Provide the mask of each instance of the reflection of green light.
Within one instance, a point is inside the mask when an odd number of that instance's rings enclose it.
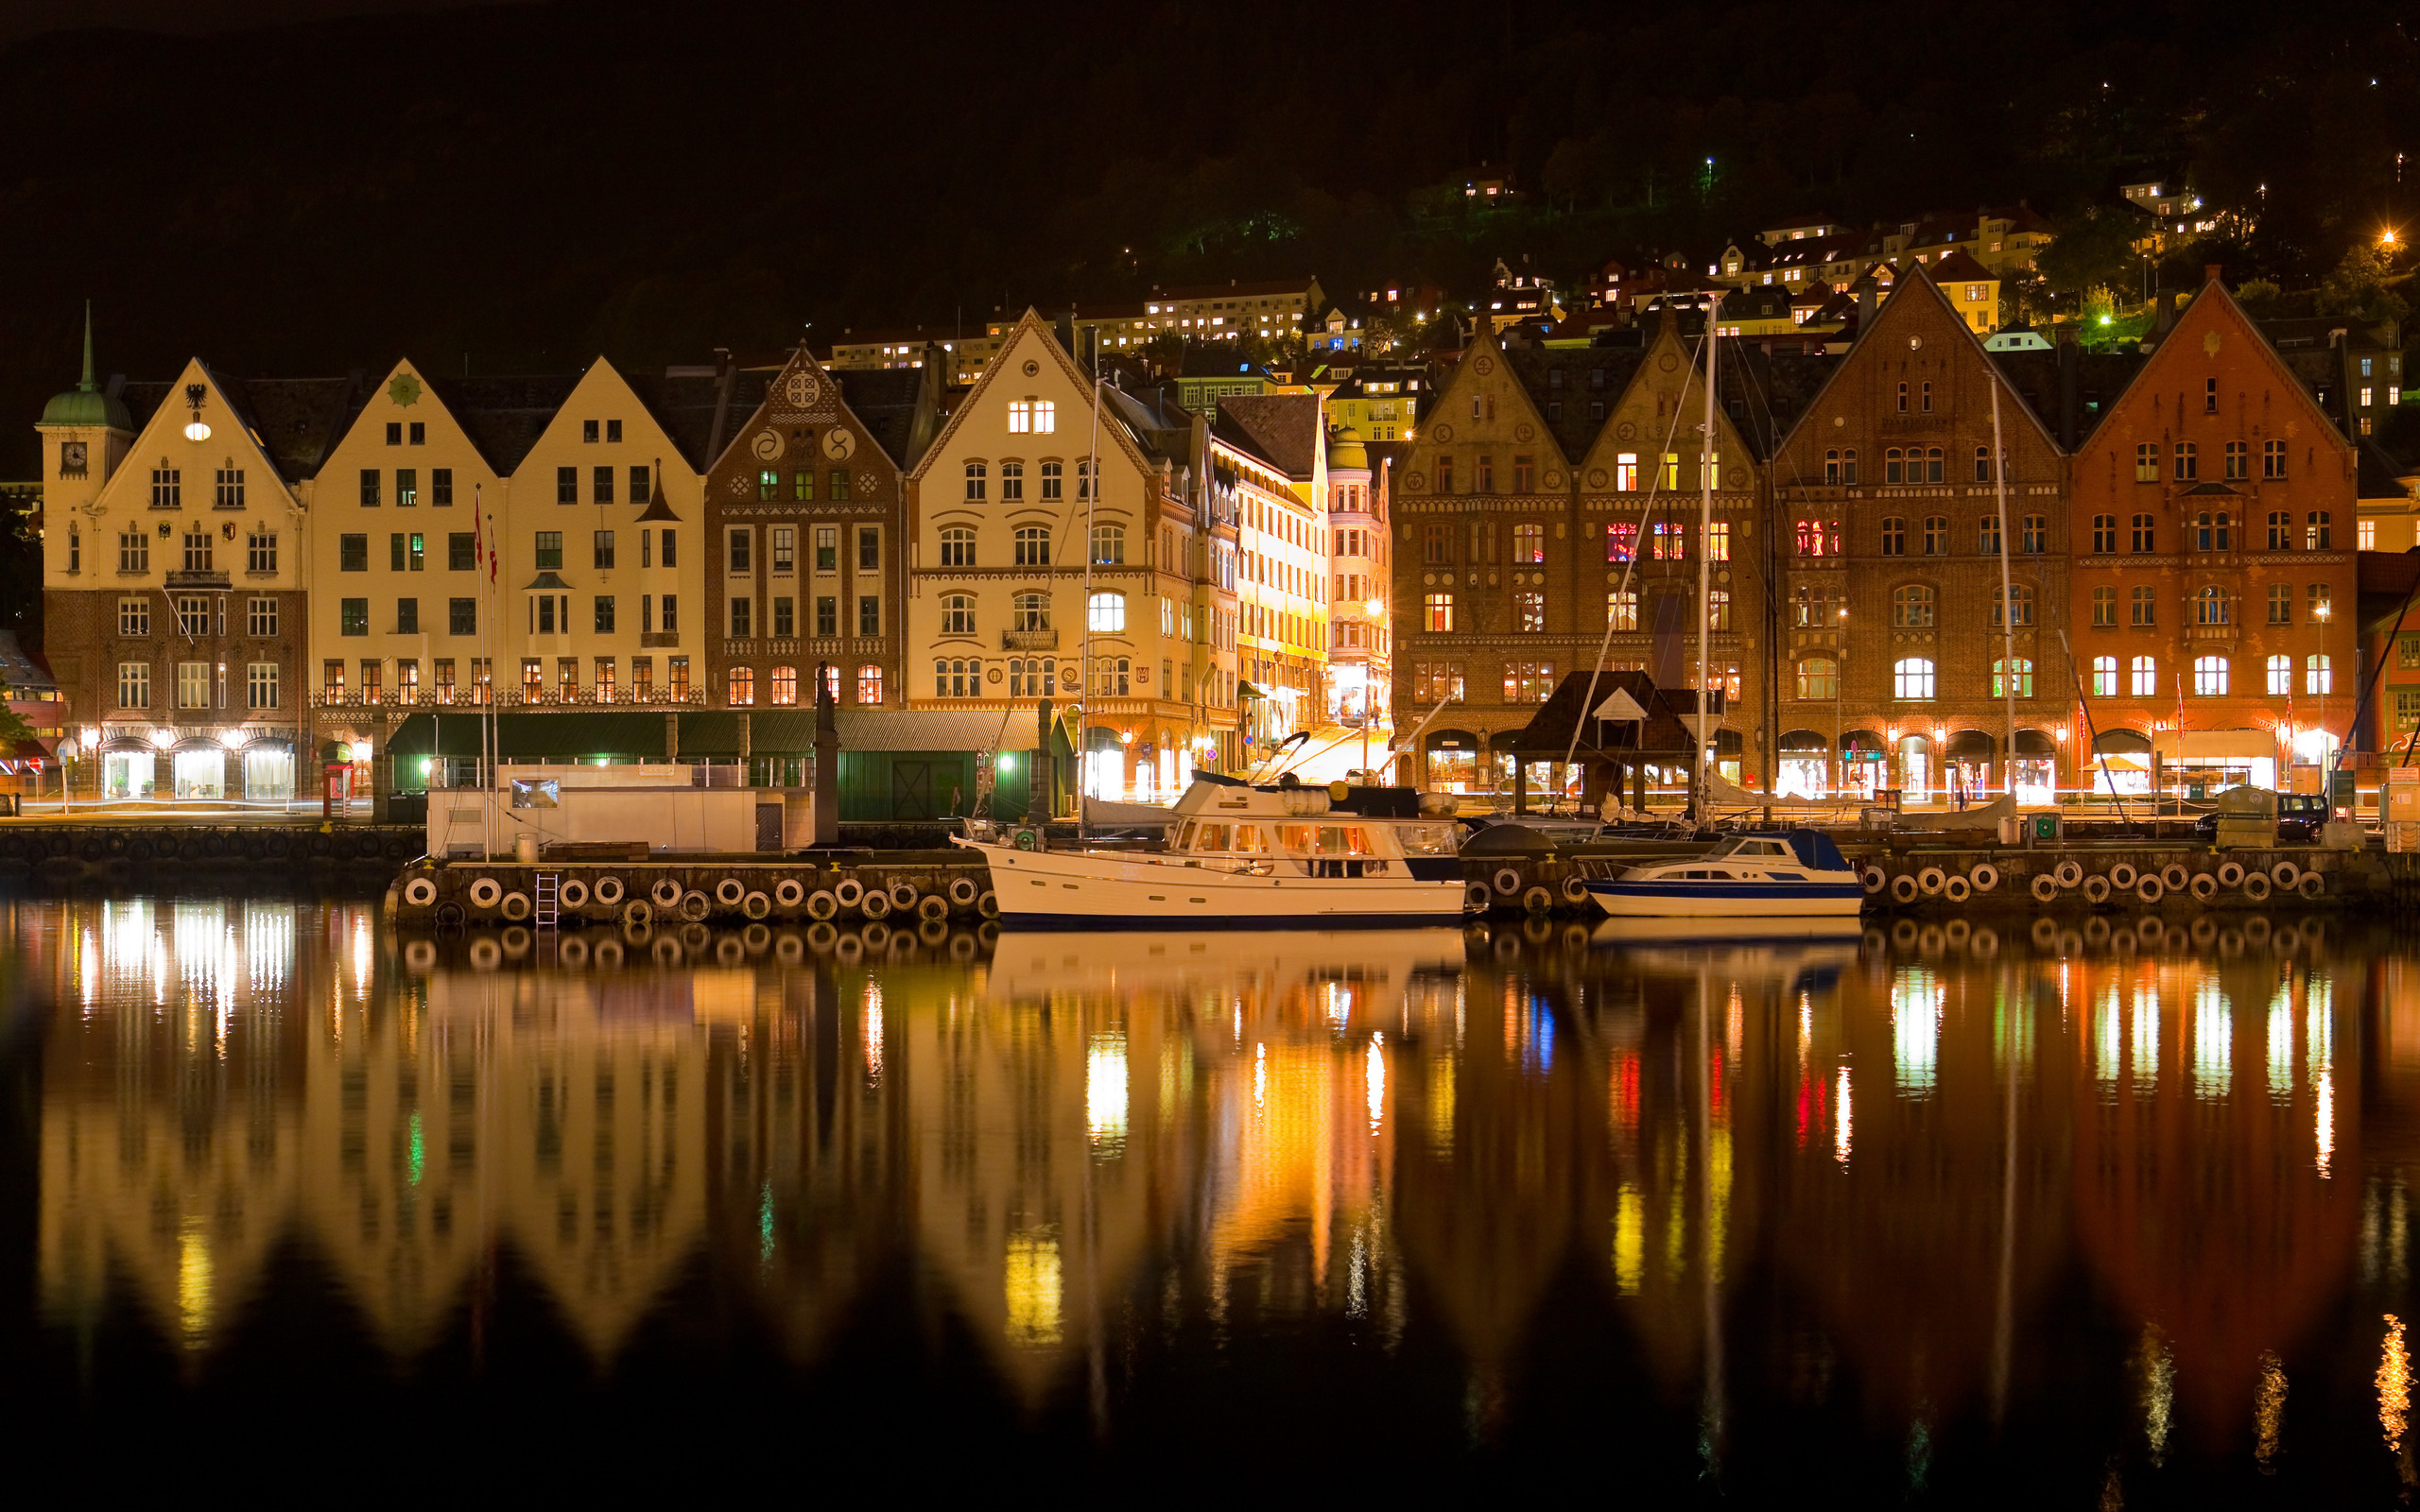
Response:
[[[424,1138],[421,1116],[415,1112],[409,1122],[409,1182],[416,1187],[423,1178],[424,1160]]]
[[[760,1259],[769,1260],[774,1246],[774,1216],[769,1183],[766,1181],[761,1190],[759,1223],[760,1242]]]

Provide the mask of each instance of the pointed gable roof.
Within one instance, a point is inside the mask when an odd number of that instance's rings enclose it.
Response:
[[[195,357],[173,383],[129,386],[145,391],[129,402],[146,415],[129,450],[128,462],[112,475],[97,502],[105,507],[120,490],[148,490],[147,457],[164,456],[199,467],[233,457],[238,466],[257,466],[287,486],[312,475],[335,446],[358,401],[358,375],[342,379],[251,380],[223,378]],[[208,438],[196,443],[182,434],[191,412],[185,396],[198,385],[203,395],[199,417],[212,428]],[[196,479],[196,487],[207,486],[207,474]]]
[[[2216,277],[2209,278],[2177,317],[2173,328],[2141,362],[2129,384],[2109,407],[2110,419],[2153,390],[2158,371],[2177,362],[2206,359],[2205,345],[2236,338],[2250,342],[2259,357],[2308,417],[2319,424],[2350,466],[2356,466],[2354,444],[2262,330]]]
[[[1218,401],[1217,432],[1222,440],[1253,454],[1296,481],[1312,478],[1322,439],[1319,396],[1310,393],[1251,396],[1228,396]]]
[[[900,458],[886,443],[886,438],[853,406],[841,374],[826,368],[804,344],[794,350],[777,370],[728,369],[734,393],[721,421],[723,435],[714,454],[700,462],[700,472],[718,468],[741,447],[753,447],[764,432],[800,423],[825,427],[843,422],[869,437],[895,470]],[[859,373],[853,376],[878,379],[908,379],[910,393],[924,382],[922,369],[906,369]],[[718,395],[722,378],[688,380],[715,384]],[[694,421],[697,402],[692,394],[690,413]],[[743,390],[748,400],[744,407],[737,402]]]
[[[997,353],[984,368],[939,434],[908,474],[911,481],[922,482],[967,418],[985,402],[999,374],[1011,367],[1011,354],[1019,350],[1033,352],[1035,343],[1059,367],[1063,376],[1089,399],[1093,393],[1093,380],[1057,340],[1047,322],[1030,306],[1003,335]],[[1104,402],[1098,407],[1106,448],[1120,451],[1140,472],[1155,472],[1138,438],[1130,430],[1125,414],[1114,403]],[[1040,353],[1028,360],[1045,360]],[[1103,401],[1117,390],[1109,390]]]

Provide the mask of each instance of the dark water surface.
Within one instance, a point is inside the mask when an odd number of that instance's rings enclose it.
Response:
[[[2420,1011],[2410,943],[2340,920],[2049,939],[1936,932],[1837,944],[1613,946],[1573,927],[1363,935],[764,936],[398,941],[372,905],[215,898],[4,901],[0,1401],[14,1469],[355,1496],[669,1486],[692,1491],[1122,1490],[1185,1502],[1254,1489],[1543,1490],[1634,1504],[1849,1498],[1872,1505],[2394,1504],[2413,1487],[2408,1170],[2420,1151]]]

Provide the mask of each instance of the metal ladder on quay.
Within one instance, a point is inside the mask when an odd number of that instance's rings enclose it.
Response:
[[[559,873],[538,873],[534,879],[532,921],[539,930],[554,931],[558,928]]]

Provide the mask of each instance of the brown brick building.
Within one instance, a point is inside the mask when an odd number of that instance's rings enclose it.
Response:
[[[2006,481],[2018,756],[2028,788],[2048,785],[2069,698],[2056,636],[2068,606],[2065,459],[2057,438],[1922,269],[1911,266],[1784,440],[1771,466],[1784,610],[1778,681],[1782,789],[1805,793],[1851,786],[1904,789],[1911,800],[1940,797],[1949,773],[1997,782],[2009,715],[1996,679],[2004,657],[1997,492],[1992,470],[1996,388]]]
[[[2145,753],[2209,781],[2290,786],[2298,763],[2302,786],[2314,791],[2326,751],[2342,741],[2358,697],[2355,528],[2358,461],[2354,446],[2215,277],[2215,270],[2074,458],[2068,532],[2077,551],[2070,636],[2100,746],[2121,782],[2149,787]],[[2074,780],[2097,780],[2087,765]]]

